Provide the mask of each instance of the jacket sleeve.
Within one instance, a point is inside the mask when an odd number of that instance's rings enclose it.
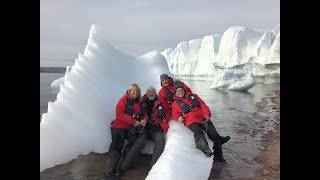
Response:
[[[178,104],[175,102],[173,102],[172,107],[172,117],[174,120],[178,120],[178,118],[181,114],[182,116],[182,111]]]
[[[164,120],[165,118],[168,122],[170,120],[172,112],[171,113],[171,109],[170,106],[172,106],[162,100],[162,104],[165,112],[165,115]]]
[[[211,113],[210,109],[201,98],[197,95],[196,96],[196,97],[200,103],[200,106],[202,111],[204,115],[209,117],[210,118],[211,117]]]
[[[166,102],[165,103],[169,104],[167,103],[169,100],[164,90],[163,91],[163,87],[159,92],[158,95],[159,93],[159,98],[160,96],[162,100]]]
[[[146,104],[144,103],[143,102],[144,107],[145,111],[144,109],[143,120],[144,118],[147,122],[148,121],[148,117],[146,108]]]
[[[127,123],[133,125],[135,124],[135,119],[134,119],[130,116],[125,113],[126,102],[125,98],[121,98],[118,102],[118,103],[116,107],[116,118],[120,121],[126,122]]]

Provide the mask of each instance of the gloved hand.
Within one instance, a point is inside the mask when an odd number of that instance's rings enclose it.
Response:
[[[204,116],[203,119],[203,121],[209,121],[211,119],[207,116]]]
[[[184,120],[183,116],[181,114],[178,118],[178,121],[183,122]]]
[[[144,119],[143,118],[140,122],[140,123],[144,128],[146,125],[147,121]]]
[[[205,128],[205,132],[209,131],[208,130],[208,122],[211,120],[206,116],[202,119],[203,121],[203,127]]]
[[[136,120],[134,125],[135,127],[140,126],[140,121],[138,121]]]

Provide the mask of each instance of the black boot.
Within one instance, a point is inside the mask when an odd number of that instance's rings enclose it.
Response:
[[[196,138],[196,148],[200,150],[208,157],[212,156],[212,152],[209,147],[207,142],[201,138]]]
[[[222,157],[224,156],[214,156],[214,161],[221,162],[226,162],[226,160]]]
[[[120,178],[113,173],[107,173],[106,175],[106,179],[109,180],[120,180]]]
[[[106,174],[107,176],[111,176],[114,175],[115,171],[116,171],[118,162],[119,162],[120,156],[119,152],[115,151],[117,150],[111,149],[109,151],[106,167]]]
[[[123,175],[125,171],[123,166],[123,162],[126,156],[130,149],[130,146],[126,145],[128,146],[125,146],[120,159],[119,162],[119,163],[116,170],[115,175],[117,176],[121,176]]]
[[[230,140],[230,136],[224,136],[226,137],[221,136],[221,145],[229,141]]]
[[[115,174],[117,176],[122,176],[125,172],[125,170],[124,170],[120,168],[118,169],[117,170]]]

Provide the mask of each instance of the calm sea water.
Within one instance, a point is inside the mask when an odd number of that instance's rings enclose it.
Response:
[[[213,166],[213,170],[218,174],[214,179],[245,179],[251,177],[259,166],[259,164],[252,159],[259,154],[262,148],[261,141],[261,136],[271,130],[272,130],[272,124],[266,125],[261,130],[261,122],[256,119],[253,115],[257,109],[256,108],[256,104],[273,91],[280,89],[280,84],[258,84],[247,91],[226,91],[209,89],[211,82],[205,81],[183,80],[187,85],[205,101],[210,108],[212,113],[211,119],[216,127],[217,131],[223,136],[227,135],[231,136],[231,140],[227,143],[223,145],[224,156],[228,163],[222,166]],[[58,90],[50,88],[50,84],[55,80],[65,75],[64,74],[46,73],[40,73],[40,120],[41,118],[41,114],[47,112],[47,106],[49,101],[55,101]],[[272,118],[272,112],[268,115]]]

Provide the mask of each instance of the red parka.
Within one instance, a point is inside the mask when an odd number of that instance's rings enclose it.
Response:
[[[136,120],[131,116],[127,114],[126,113],[125,109],[126,109],[127,102],[127,98],[132,99],[127,92],[120,98],[116,107],[116,118],[112,123],[111,127],[114,128],[128,129],[131,125],[134,125]],[[141,101],[143,104],[143,99],[141,98],[137,101],[133,101],[133,114],[139,114],[141,110]],[[146,111],[145,111],[143,115],[143,118],[148,121],[148,117]]]
[[[164,102],[162,98],[158,96],[158,100],[157,101],[156,100],[152,109],[152,113],[154,116],[154,123],[160,125],[164,132],[167,132],[169,128],[169,124],[168,124],[171,117],[171,110],[169,105],[165,102]],[[167,123],[162,123],[162,119],[158,117],[158,107],[161,103],[163,109],[165,113],[165,115],[163,119],[167,120]],[[145,95],[142,97],[147,98],[147,96]]]
[[[172,117],[174,120],[178,120],[178,118],[181,114],[183,117],[185,126],[190,127],[188,126],[194,122],[200,123],[204,123],[203,122],[202,120],[204,116],[211,117],[211,113],[209,108],[199,96],[195,94],[192,94],[198,100],[200,104],[200,106],[199,108],[195,108],[186,114],[183,114],[183,110],[180,108],[179,104],[175,101],[173,102],[172,107]],[[191,106],[192,104],[191,99],[190,101],[189,97],[192,93],[188,92],[185,97],[181,98],[177,96],[173,95],[174,99],[178,99],[182,101],[188,105]]]
[[[168,86],[163,86],[161,82],[160,82],[162,87],[159,91],[158,93],[161,98],[166,102],[167,102],[167,103],[170,107],[173,102],[173,101],[170,100],[166,93],[164,89],[167,87],[171,93],[175,94],[174,91],[174,87],[173,82],[174,82],[172,78],[170,77],[168,78],[170,78]],[[191,90],[187,85],[182,82],[181,82],[186,92],[191,92]]]

